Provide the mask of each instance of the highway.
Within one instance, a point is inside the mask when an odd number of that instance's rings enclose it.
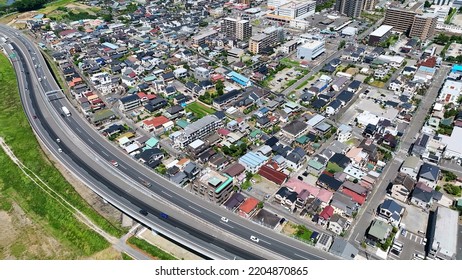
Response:
[[[17,52],[17,61],[13,62],[18,75],[21,96],[25,110],[37,135],[64,165],[102,197],[125,213],[174,240],[210,258],[217,259],[336,259],[332,255],[241,218],[219,206],[207,202],[180,188],[136,162],[101,136],[84,120],[79,115],[69,102],[59,94],[49,100],[44,93],[59,90],[59,89],[37,48],[17,31],[1,26],[0,32],[8,37]],[[72,115],[68,117],[61,117],[60,112],[62,106],[69,108]],[[149,191],[138,183],[143,180],[149,182],[152,186]],[[110,165],[109,160],[117,160],[119,164],[118,169]],[[249,240],[252,235],[261,239],[257,244]],[[228,223],[221,222],[222,215],[230,219]],[[141,215],[139,210],[147,210],[148,216]],[[168,218],[162,218],[160,213],[166,213]],[[61,139],[61,143],[56,143],[57,138]],[[35,114],[37,119],[32,118]]]

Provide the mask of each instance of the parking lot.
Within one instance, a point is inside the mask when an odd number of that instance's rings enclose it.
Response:
[[[264,201],[269,199],[269,195],[271,197],[276,193],[279,188],[279,186],[263,177],[257,174],[251,179],[251,188],[247,189],[246,191],[254,197],[261,201]]]
[[[271,86],[273,91],[278,92],[282,91],[290,80],[294,80],[301,75],[301,72],[292,68],[286,68],[276,74],[274,78],[270,83]]]

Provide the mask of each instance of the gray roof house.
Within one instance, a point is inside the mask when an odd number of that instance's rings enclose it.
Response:
[[[342,259],[351,260],[355,259],[359,252],[353,245],[342,238],[335,238],[333,243],[329,251],[329,252],[342,258]]]
[[[434,188],[435,187],[440,175],[440,169],[439,167],[425,162],[426,163],[423,163],[418,174],[418,181],[427,183],[430,187]]]

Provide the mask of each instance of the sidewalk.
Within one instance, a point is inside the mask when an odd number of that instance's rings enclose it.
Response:
[[[141,238],[179,259],[186,260],[204,260],[199,256],[194,254],[162,237],[159,235],[155,235],[149,230],[144,228],[137,233],[137,237]]]

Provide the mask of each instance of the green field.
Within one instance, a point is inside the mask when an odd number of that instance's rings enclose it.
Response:
[[[143,251],[147,253],[156,259],[163,260],[177,260],[175,257],[165,252],[157,247],[146,241],[133,236],[127,240],[128,243],[133,245]]]
[[[215,110],[197,102],[192,102],[185,107],[185,110],[188,111],[193,112],[197,118],[201,118],[207,115],[208,115],[212,114],[216,112]]]
[[[44,155],[34,135],[22,108],[17,87],[15,74],[9,62],[5,56],[0,56],[0,134],[20,161],[38,176],[58,194],[92,220],[92,222],[111,235],[119,237],[123,235],[125,231],[118,224],[112,223],[98,214],[74,189]],[[98,234],[91,230],[85,225],[79,222],[72,210],[54,199],[50,199],[50,195],[36,185],[29,179],[3,153],[0,157],[1,164],[0,179],[3,184],[1,191],[6,196],[13,198],[32,219],[40,224],[58,240],[73,250],[78,256],[88,256],[109,246],[108,242]]]

